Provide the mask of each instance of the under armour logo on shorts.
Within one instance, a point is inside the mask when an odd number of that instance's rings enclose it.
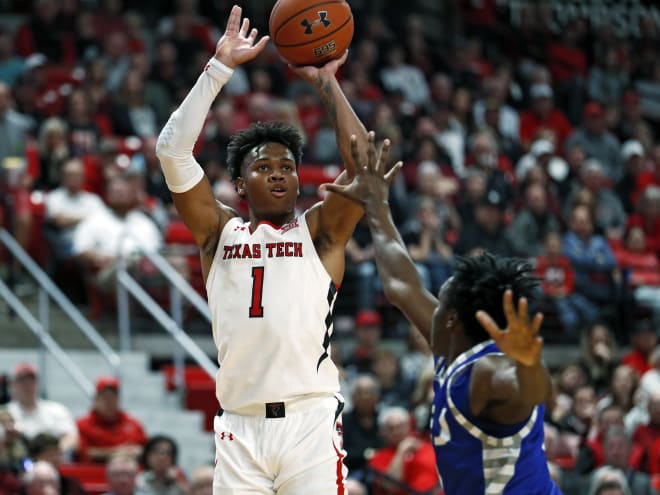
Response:
[[[265,403],[266,409],[266,418],[281,418],[285,417],[285,411],[284,402],[276,402],[272,403]]]
[[[233,441],[234,438],[232,433],[228,432],[221,432],[220,435],[220,440],[223,440],[228,439],[229,441]]]

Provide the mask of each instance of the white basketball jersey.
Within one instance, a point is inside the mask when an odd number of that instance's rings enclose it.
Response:
[[[339,391],[338,372],[330,357],[329,343],[332,330],[332,312],[337,290],[316,252],[304,214],[287,225],[276,227],[268,223],[260,223],[254,232],[239,218],[232,218],[223,229],[207,280],[206,286],[212,319],[214,340],[218,350],[219,369],[216,381],[216,395],[223,409],[233,411],[270,402],[286,401],[310,394],[332,394]]]

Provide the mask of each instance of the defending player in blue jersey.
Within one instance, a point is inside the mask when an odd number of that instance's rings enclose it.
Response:
[[[453,276],[442,287],[437,298],[426,290],[392,220],[387,201],[388,185],[401,167],[399,162],[386,174],[385,169],[390,144],[386,139],[379,157],[372,140],[365,166],[358,166],[355,179],[348,186],[328,185],[324,187],[361,203],[365,209],[375,248],[377,265],[387,299],[401,310],[410,322],[420,330],[432,348],[435,357],[436,371],[431,428],[438,470],[447,495],[501,494],[506,495],[555,495],[561,493],[550,478],[543,449],[543,404],[552,393],[550,376],[541,361],[542,340],[538,335],[543,315],[528,316],[528,299],[538,285],[530,265],[526,261],[483,254],[459,260]],[[355,146],[353,151],[356,163],[364,163]]]

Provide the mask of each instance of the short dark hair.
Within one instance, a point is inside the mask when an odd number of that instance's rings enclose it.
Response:
[[[32,459],[41,455],[49,449],[54,448],[59,448],[59,440],[56,436],[46,433],[40,433],[30,440],[28,444],[28,450],[29,454]]]
[[[272,121],[274,122],[259,122],[251,124],[248,128],[233,135],[230,140],[227,147],[227,167],[233,183],[241,175],[241,166],[247,153],[256,146],[271,142],[279,143],[285,146],[292,152],[297,166],[300,164],[302,156],[303,139],[299,131],[293,126],[280,122]]]
[[[458,257],[456,264],[453,279],[448,288],[447,297],[447,306],[456,310],[460,321],[468,337],[476,343],[486,340],[490,337],[488,333],[474,316],[479,309],[488,313],[501,328],[506,328],[506,319],[503,308],[503,294],[508,289],[512,290],[514,306],[521,297],[533,300],[539,281],[534,275],[533,269],[529,262],[522,259],[495,256],[487,251],[478,255],[470,257]]]
[[[178,456],[178,446],[175,440],[167,435],[158,434],[150,437],[147,441],[144,446],[142,454],[139,460],[144,470],[149,470],[152,468],[148,464],[148,457],[152,451],[154,451],[159,443],[166,443],[170,446],[171,452],[171,456],[173,465],[176,465]]]

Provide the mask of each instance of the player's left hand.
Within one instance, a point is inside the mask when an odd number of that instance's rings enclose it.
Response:
[[[269,39],[269,36],[264,36],[256,43],[258,32],[256,28],[250,29],[250,22],[248,18],[244,18],[241,23],[242,8],[234,4],[227,23],[226,30],[218,42],[216,48],[215,58],[228,67],[235,68],[236,66],[254,59],[265,47]]]
[[[543,318],[542,313],[537,313],[530,322],[528,315],[528,303],[525,297],[519,298],[517,310],[513,305],[513,294],[511,290],[506,290],[503,296],[503,303],[504,311],[507,321],[507,328],[502,330],[486,311],[477,311],[476,318],[489,334],[500,350],[515,360],[527,366],[533,366],[540,363],[543,339],[538,335]]]
[[[349,184],[334,183],[321,185],[321,189],[339,194],[366,207],[369,203],[378,204],[387,201],[389,188],[402,166],[402,162],[396,163],[389,171],[385,172],[386,164],[389,160],[389,154],[391,143],[389,139],[384,140],[381,150],[377,153],[375,142],[375,133],[371,130],[368,134],[368,143],[365,163],[364,156],[360,154],[356,136],[351,135],[351,153],[356,166],[355,175]]]
[[[348,53],[347,49],[342,56],[336,59],[331,60],[322,66],[318,67],[309,65],[310,66],[296,66],[288,64],[289,68],[296,74],[304,80],[313,85],[328,78],[334,78],[337,71],[343,65],[347,59]]]

